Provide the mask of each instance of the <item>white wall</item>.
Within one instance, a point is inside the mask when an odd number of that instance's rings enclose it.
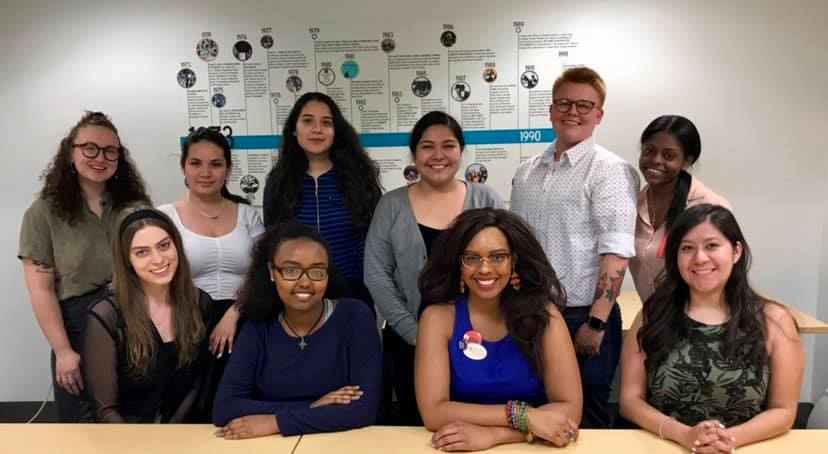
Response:
[[[182,187],[176,161],[177,138],[184,132],[186,115],[182,92],[174,80],[178,62],[202,30],[305,24],[347,23],[379,30],[385,18],[444,21],[470,19],[544,21],[551,32],[575,31],[591,55],[585,60],[601,72],[609,86],[606,115],[597,135],[601,143],[634,163],[637,158],[637,136],[655,115],[680,112],[694,120],[702,133],[703,152],[695,173],[731,201],[756,255],[752,278],[757,287],[804,311],[828,318],[828,301],[817,302],[828,295],[828,231],[825,227],[828,164],[820,134],[828,124],[825,44],[828,3],[818,0],[807,2],[745,1],[583,1],[578,2],[477,0],[473,2],[352,0],[347,2],[310,0],[300,2],[240,0],[215,4],[191,1],[165,2],[73,1],[71,8],[60,2],[5,0],[0,11],[0,99],[5,101],[0,118],[0,135],[4,140],[6,174],[0,183],[7,207],[0,229],[0,286],[7,295],[0,319],[0,345],[4,346],[0,371],[0,401],[40,400],[48,386],[48,347],[32,315],[16,254],[20,218],[39,188],[38,176],[55,150],[59,139],[87,108],[106,111],[113,117],[159,204],[181,196]],[[828,339],[820,340],[819,358],[814,358],[813,338],[807,336],[809,366],[801,398],[810,400],[812,385],[818,396],[828,384]]]

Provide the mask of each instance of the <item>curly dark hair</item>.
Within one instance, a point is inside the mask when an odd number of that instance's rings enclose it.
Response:
[[[80,120],[61,141],[59,148],[52,161],[43,172],[40,178],[45,182],[39,196],[48,202],[51,209],[62,219],[71,225],[76,224],[81,217],[84,201],[77,174],[71,159],[74,143],[81,128],[89,126],[97,126],[109,129],[117,136],[121,147],[116,171],[114,175],[106,181],[106,190],[111,198],[112,208],[117,211],[133,202],[151,203],[144,182],[131,159],[127,148],[121,143],[117,128],[104,113],[87,111]]]
[[[183,169],[186,163],[190,147],[196,143],[207,142],[214,144],[222,150],[225,162],[228,172],[227,177],[232,166],[232,156],[230,144],[223,134],[213,129],[205,127],[199,127],[191,132],[184,141],[181,146],[180,166]],[[225,182],[220,191],[222,197],[236,203],[240,203],[250,205],[250,201],[243,197],[230,193]]]
[[[565,292],[530,226],[517,215],[504,209],[480,208],[465,211],[458,216],[451,227],[436,239],[431,254],[419,278],[419,286],[423,302],[420,313],[430,304],[452,302],[463,296],[459,291],[461,268],[460,258],[466,247],[479,232],[491,226],[501,231],[507,239],[515,261],[515,269],[520,279],[520,290],[515,290],[508,284],[501,294],[500,303],[508,331],[527,359],[539,374],[542,370],[541,340],[549,324],[548,304],[552,303],[562,311],[566,304]]]
[[[678,255],[681,242],[691,229],[708,221],[736,248],[737,243],[742,245],[742,255],[733,267],[724,289],[724,296],[730,312],[730,319],[725,323],[723,339],[720,346],[723,357],[734,358],[744,354],[744,363],[753,366],[759,377],[768,360],[765,344],[767,333],[764,305],[773,303],[755,292],[749,284],[748,278],[751,256],[749,247],[733,215],[728,209],[718,205],[700,204],[686,210],[678,216],[668,234],[665,253],[665,268],[659,278],[655,292],[642,306],[643,324],[637,335],[639,346],[646,354],[645,367],[647,371],[655,370],[677,344],[688,338],[690,330],[685,314],[690,295],[689,287],[682,277],[678,267]]]
[[[322,246],[326,252],[329,264],[329,284],[324,297],[333,297],[330,284],[336,272],[331,267],[332,263],[330,249],[324,237],[312,227],[295,222],[286,222],[271,227],[256,240],[252,253],[252,262],[242,286],[239,291],[238,304],[242,314],[247,320],[263,320],[274,321],[285,307],[279,296],[275,284],[271,279],[268,264],[272,264],[280,246],[289,240],[306,239]]]
[[[354,128],[346,121],[336,103],[326,94],[315,92],[310,92],[301,96],[295,103],[284,125],[278,161],[269,174],[266,181],[263,198],[263,208],[264,222],[267,226],[294,219],[302,199],[302,179],[308,169],[308,160],[296,137],[296,127],[300,114],[307,103],[313,101],[325,103],[331,111],[334,130],[334,139],[330,152],[330,156],[336,176],[337,186],[341,191],[357,232],[364,235],[367,231],[375,208],[382,194],[378,169],[361,144]]]

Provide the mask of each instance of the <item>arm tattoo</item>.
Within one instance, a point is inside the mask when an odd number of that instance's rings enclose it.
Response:
[[[616,270],[616,276],[610,278],[606,272],[602,272],[599,277],[594,296],[594,302],[605,296],[610,303],[615,304],[620,293],[621,288],[626,271],[626,266]]]
[[[48,265],[36,260],[32,260],[32,264],[36,267],[35,271],[39,273],[49,274],[53,274],[54,272],[53,268],[49,265]]]

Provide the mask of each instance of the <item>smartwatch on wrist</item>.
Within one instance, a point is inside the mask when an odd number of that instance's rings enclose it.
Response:
[[[592,329],[596,331],[605,331],[608,323],[600,319],[591,315],[589,315],[586,321],[587,326]]]

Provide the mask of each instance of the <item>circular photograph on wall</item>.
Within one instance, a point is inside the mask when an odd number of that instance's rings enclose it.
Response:
[[[252,47],[250,43],[246,41],[242,40],[236,42],[232,48],[234,57],[241,62],[246,61],[252,57]]]
[[[195,85],[196,81],[196,73],[192,69],[188,68],[182,68],[177,74],[177,81],[179,85],[183,88],[187,89],[191,88]]]
[[[302,79],[295,75],[292,75],[287,78],[286,82],[286,86],[287,90],[293,93],[298,93],[302,88],[303,84]]]
[[[252,201],[255,200],[255,195],[258,191],[260,186],[258,179],[253,175],[248,174],[241,177],[240,182],[240,188],[245,194],[248,200]]]
[[[488,173],[487,169],[484,165],[477,163],[473,163],[466,168],[465,173],[465,181],[473,183],[485,183],[488,177]]]
[[[336,77],[335,72],[332,68],[328,67],[323,67],[318,73],[318,79],[320,83],[324,86],[329,86],[334,83]]]
[[[260,42],[261,46],[266,49],[269,49],[273,47],[274,43],[274,39],[271,35],[267,34],[266,34],[261,37]]]
[[[447,30],[442,33],[440,37],[441,44],[445,47],[452,47],[456,42],[457,38],[455,33],[451,30]]]
[[[527,89],[531,89],[535,87],[539,83],[539,78],[536,72],[531,70],[526,70],[521,76],[521,85]]]
[[[469,98],[471,91],[470,85],[464,81],[458,81],[452,85],[451,91],[451,95],[454,100],[458,102],[464,102]]]
[[[415,165],[409,165],[404,168],[403,173],[404,179],[406,180],[407,184],[411,184],[417,182],[419,178],[419,172]]]
[[[358,76],[359,72],[359,65],[353,60],[347,60],[342,63],[341,68],[342,75],[347,79],[354,79]]]
[[[412,82],[411,88],[414,95],[418,97],[425,97],[429,95],[431,91],[432,87],[431,81],[425,77],[416,77]]]
[[[211,101],[212,105],[217,108],[222,108],[226,105],[227,101],[227,100],[226,96],[222,93],[216,93],[212,96]]]
[[[495,82],[497,80],[498,74],[495,68],[491,67],[487,67],[489,68],[485,68],[482,74],[483,81],[490,84]]]
[[[384,38],[381,43],[381,47],[384,52],[388,53],[392,52],[395,48],[395,40],[392,38]]]
[[[210,62],[216,59],[219,49],[218,44],[213,39],[209,38],[204,38],[197,42],[196,48],[196,52],[198,57],[202,60],[206,62]]]

